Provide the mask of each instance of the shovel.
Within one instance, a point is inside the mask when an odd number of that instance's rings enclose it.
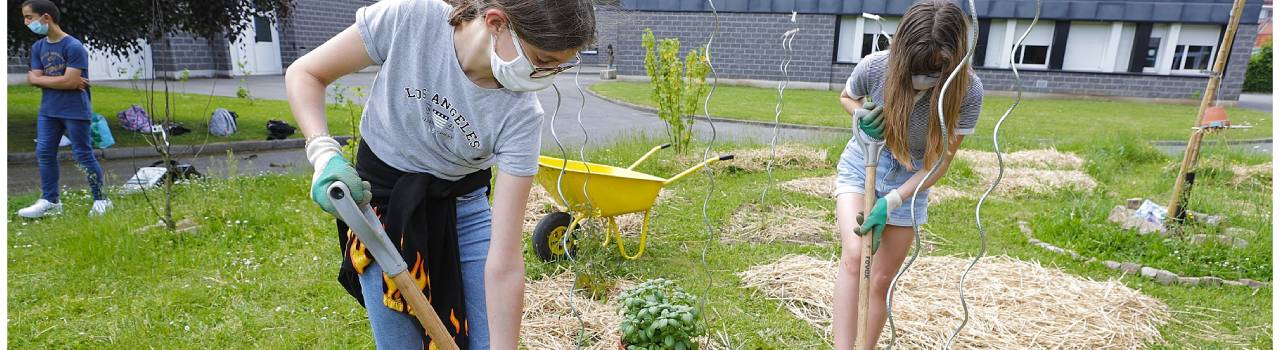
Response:
[[[407,266],[395,247],[388,238],[377,216],[369,205],[359,206],[351,198],[349,188],[341,182],[334,182],[329,188],[328,193],[338,215],[358,237],[385,273],[391,279],[411,308],[433,343],[441,349],[450,350],[458,349],[452,337],[435,311],[412,277],[407,271]]]

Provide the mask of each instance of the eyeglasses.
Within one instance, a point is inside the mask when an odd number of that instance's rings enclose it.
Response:
[[[530,74],[530,78],[544,78],[554,76],[575,67],[580,61],[580,59],[576,59],[572,62],[568,62],[552,68],[539,67],[535,66],[533,70]]]

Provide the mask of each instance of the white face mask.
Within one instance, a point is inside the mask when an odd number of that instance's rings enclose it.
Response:
[[[936,86],[939,80],[939,76],[935,74],[936,75],[912,75],[912,85],[915,90],[926,90]]]
[[[526,92],[542,90],[554,84],[554,76],[539,78],[531,78],[530,76],[534,71],[534,66],[527,58],[524,53],[514,31],[509,29],[517,55],[512,61],[504,62],[496,52],[496,35],[491,36],[490,54],[491,58],[491,69],[494,76],[503,87],[511,91]]]

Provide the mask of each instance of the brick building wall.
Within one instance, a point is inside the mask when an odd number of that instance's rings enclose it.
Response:
[[[358,8],[374,3],[374,0],[299,0],[295,4],[291,17],[282,22],[277,28],[280,32],[281,62],[285,69],[295,60],[353,24],[355,20],[355,13]]]
[[[232,68],[228,41],[221,37],[209,39],[188,34],[165,35],[161,40],[152,42],[151,47],[153,59],[153,69],[158,77],[177,77],[184,69],[189,70],[191,77],[229,77]]]

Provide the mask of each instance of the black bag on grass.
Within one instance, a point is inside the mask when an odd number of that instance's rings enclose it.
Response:
[[[286,122],[278,120],[269,120],[266,125],[268,132],[267,140],[283,140],[295,133],[296,127],[292,126]]]

